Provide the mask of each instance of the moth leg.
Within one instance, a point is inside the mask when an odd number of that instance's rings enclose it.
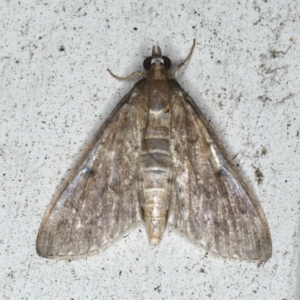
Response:
[[[125,81],[138,76],[140,77],[144,77],[145,76],[145,72],[141,71],[137,71],[129,75],[124,77],[120,77],[116,75],[109,69],[106,70],[110,73],[110,75],[113,77],[118,80],[120,80]]]
[[[193,44],[189,54],[187,58],[178,65],[173,74],[174,79],[177,75],[177,74],[179,71],[184,65],[191,57],[195,47],[196,43],[196,39],[193,39]]]

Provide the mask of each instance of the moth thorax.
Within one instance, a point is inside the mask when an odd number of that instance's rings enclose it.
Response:
[[[153,114],[154,115],[159,115],[166,112],[169,108],[169,102],[167,97],[163,97],[165,96],[158,93],[157,94],[156,96],[155,93],[153,93],[154,95],[153,99],[155,100],[150,102],[149,112]]]

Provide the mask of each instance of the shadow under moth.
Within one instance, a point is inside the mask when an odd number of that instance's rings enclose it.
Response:
[[[51,258],[67,258],[91,255],[107,244],[136,222],[144,220],[151,244],[159,244],[166,223],[172,225],[208,251],[225,258],[255,261],[266,261],[271,257],[272,251],[271,237],[265,216],[257,200],[248,188],[239,171],[227,153],[210,125],[195,103],[181,87],[175,79],[176,74],[190,58],[195,46],[195,39],[193,46],[186,60],[179,64],[174,73],[170,73],[171,62],[169,58],[162,55],[159,46],[153,46],[152,56],[145,59],[144,64],[145,72],[136,72],[124,78],[118,77],[108,70],[113,77],[124,80],[137,76],[142,77],[119,103],[95,135],[85,151],[81,159],[69,175],[47,209],[38,233],[36,248],[40,256]]]

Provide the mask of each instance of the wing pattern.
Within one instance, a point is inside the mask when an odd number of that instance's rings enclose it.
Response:
[[[174,170],[175,175],[173,180],[168,221],[177,228],[206,249],[225,258],[266,261],[272,254],[271,239],[266,219],[257,200],[249,190],[243,179],[208,122],[194,102],[184,91],[174,79],[169,81],[172,98],[171,102],[172,124],[172,147]]]
[[[45,214],[39,232],[37,240],[37,251],[39,255],[46,257],[66,257],[87,255],[96,252],[102,246],[106,244],[128,227],[142,218],[139,201],[138,162],[141,149],[142,136],[145,125],[146,113],[143,107],[144,103],[146,79],[142,79],[134,87],[120,102],[110,116],[101,127],[91,142],[82,159],[74,169],[65,182],[57,196],[55,196]]]

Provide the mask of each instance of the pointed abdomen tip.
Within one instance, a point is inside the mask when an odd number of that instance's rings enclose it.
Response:
[[[159,239],[155,238],[154,238],[150,239],[151,246],[152,245],[157,245],[159,243]]]

